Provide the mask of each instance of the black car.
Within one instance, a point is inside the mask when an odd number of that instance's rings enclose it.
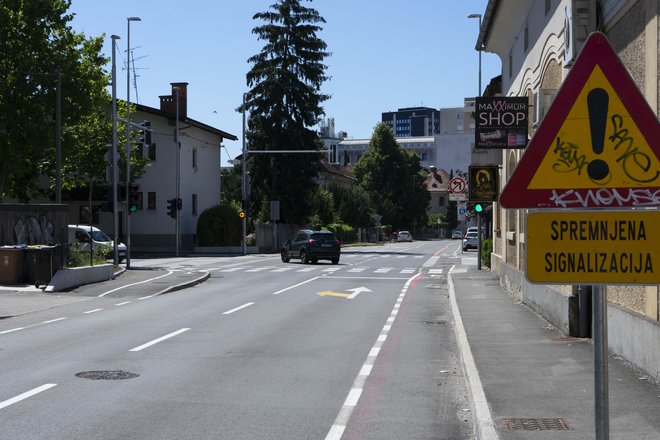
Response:
[[[324,230],[319,231],[307,230],[301,230],[297,232],[284,243],[281,250],[281,258],[283,262],[287,263],[292,259],[300,259],[303,264],[311,263],[315,264],[320,260],[330,260],[332,264],[338,264],[341,252],[340,245],[340,241],[336,238],[332,232]]]

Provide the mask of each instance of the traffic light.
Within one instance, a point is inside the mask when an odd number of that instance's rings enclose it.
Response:
[[[169,199],[167,200],[168,206],[168,215],[173,218],[176,219],[177,215],[177,199],[173,198],[174,199]]]
[[[476,203],[474,206],[474,210],[476,213],[480,213],[482,212],[484,208],[482,204],[480,203]]]
[[[137,185],[130,185],[129,190],[129,214],[135,213],[138,209],[139,205],[139,186]]]
[[[179,198],[177,200],[177,209],[179,212],[182,208],[182,200],[183,199]]]
[[[142,125],[144,127],[143,132],[143,144],[147,146],[151,145],[152,141],[151,130],[151,122],[147,120],[145,120]]]

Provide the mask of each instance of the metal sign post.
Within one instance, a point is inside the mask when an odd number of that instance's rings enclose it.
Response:
[[[594,387],[595,405],[595,431],[597,440],[609,440],[609,404],[608,371],[608,348],[607,325],[607,294],[606,287],[599,285],[592,286],[593,296],[593,328],[594,363],[595,377]]]

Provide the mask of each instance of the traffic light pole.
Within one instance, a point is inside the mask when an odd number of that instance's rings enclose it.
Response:
[[[481,250],[482,246],[481,217],[480,212],[477,212],[477,269],[481,271]]]

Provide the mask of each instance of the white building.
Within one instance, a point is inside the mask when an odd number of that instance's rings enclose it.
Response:
[[[142,154],[149,159],[149,164],[143,176],[135,182],[139,188],[138,194],[141,202],[137,212],[130,216],[131,244],[133,251],[158,251],[173,252],[175,248],[175,220],[168,215],[168,199],[176,198],[177,166],[177,149],[175,141],[177,105],[179,117],[178,125],[180,148],[180,197],[183,201],[180,214],[181,250],[191,250],[196,243],[197,220],[202,212],[220,203],[220,146],[223,140],[237,140],[236,136],[190,118],[187,113],[188,83],[171,83],[172,94],[160,96],[160,109],[137,105],[137,113],[131,116],[134,122],[150,121],[152,130],[151,143]],[[102,213],[100,219],[101,229],[112,232],[112,213]],[[124,224],[123,205],[120,209],[120,226]]]

